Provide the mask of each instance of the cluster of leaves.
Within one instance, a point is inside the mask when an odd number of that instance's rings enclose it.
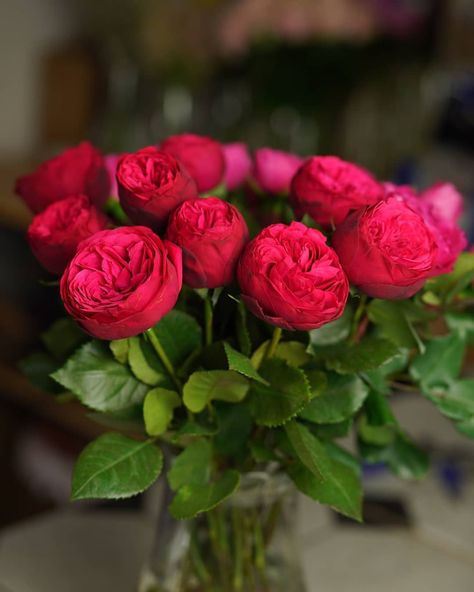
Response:
[[[369,301],[354,293],[343,317],[319,329],[306,333],[283,333],[280,342],[270,338],[269,327],[247,314],[243,304],[227,291],[205,292],[184,291],[179,306],[144,335],[112,342],[89,340],[70,319],[61,319],[42,337],[47,351],[24,361],[23,368],[32,380],[43,389],[70,392],[89,408],[95,418],[114,430],[88,445],[79,457],[73,477],[72,498],[118,498],[137,494],[152,484],[165,467],[170,488],[176,493],[169,509],[176,518],[189,518],[213,508],[237,490],[242,472],[279,466],[304,494],[357,520],[361,519],[360,469],[363,463],[383,463],[403,478],[420,478],[428,468],[427,456],[411,442],[391,411],[389,397],[400,389],[420,391],[454,422],[461,433],[474,437],[474,380],[459,378],[466,348],[474,339],[474,320],[468,309],[473,300],[474,255],[464,254],[453,273],[428,282],[425,291],[410,301]],[[358,453],[349,453],[338,440],[355,432]],[[212,340],[202,312],[214,309]]]

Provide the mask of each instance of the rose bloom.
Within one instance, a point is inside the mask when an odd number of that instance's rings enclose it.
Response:
[[[224,183],[228,190],[233,190],[243,184],[250,174],[252,166],[252,161],[246,144],[237,141],[236,143],[226,144],[222,147],[224,153],[225,163]]]
[[[421,215],[401,197],[392,196],[375,204],[353,213],[337,228],[333,238],[333,245],[339,256],[341,263],[351,282],[371,297],[389,299],[402,299],[410,297],[418,291],[432,272],[438,256],[438,248],[433,234]]]
[[[459,255],[467,245],[467,240],[465,234],[457,225],[454,219],[449,220],[441,215],[439,210],[431,201],[422,198],[423,194],[418,196],[413,188],[408,186],[399,186],[389,183],[384,183],[386,196],[393,196],[403,199],[409,206],[420,214],[433,235],[438,248],[438,253],[437,258],[430,275],[435,276],[450,272],[454,267],[454,265]]]
[[[32,173],[17,179],[15,191],[25,202],[33,212],[39,212],[43,210],[50,204],[71,195],[83,194],[88,196],[98,206],[103,204],[109,195],[109,179],[102,154],[88,142],[82,142],[77,146],[67,149],[57,156],[44,162]]]
[[[420,195],[420,200],[427,205],[431,206],[433,214],[440,220],[450,224],[456,224],[459,220],[463,213],[464,207],[463,198],[452,183],[438,183],[422,191]]]
[[[67,267],[61,279],[60,292],[66,310],[88,333],[100,339],[113,340],[137,335],[152,327],[174,307],[182,286],[182,260],[180,248],[172,243],[162,240],[147,227],[131,226],[101,231],[79,244],[76,254]]]
[[[172,155],[181,162],[194,180],[200,193],[206,192],[218,186],[223,180],[225,169],[225,159],[221,144],[212,138],[188,133],[171,136],[161,143],[160,149]]]
[[[117,169],[117,179],[120,202],[124,210],[133,222],[149,226],[156,230],[163,229],[171,212],[185,200],[194,198],[198,195],[195,182],[184,168],[172,155],[163,152],[151,145],[134,153],[125,155],[120,159]]]
[[[349,291],[348,281],[334,250],[326,244],[326,237],[320,232],[296,221],[289,225],[277,224],[268,227],[247,245],[239,261],[237,274],[243,300],[252,313],[261,319],[284,329],[305,331],[317,328],[340,317],[344,310]]]
[[[352,211],[377,202],[383,197],[384,193],[383,187],[366,171],[360,167],[334,156],[316,156],[307,160],[294,177],[291,184],[290,201],[297,217],[302,217],[307,214],[318,223],[325,227],[340,224],[348,215]]]
[[[288,193],[291,181],[296,172],[303,163],[303,159],[297,155],[269,148],[261,148],[255,151],[254,159],[255,161],[253,172],[253,176],[257,184],[263,192],[274,194],[284,194]]]
[[[170,218],[166,235],[168,239],[181,247],[183,252],[183,266],[184,282],[192,288],[214,288],[230,284],[234,280],[236,263],[248,238],[248,230],[244,219],[236,207],[220,199],[212,197],[186,201],[174,211]]]
[[[106,216],[90,203],[89,198],[83,194],[69,197],[51,204],[42,212],[35,216],[28,229],[27,235],[30,246],[34,255],[45,269],[54,274],[61,274],[75,253],[77,247],[80,242],[99,231],[104,229],[110,224]]]

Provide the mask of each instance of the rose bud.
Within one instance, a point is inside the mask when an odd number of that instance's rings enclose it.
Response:
[[[153,145],[123,156],[119,162],[117,169],[117,179],[120,202],[124,210],[133,222],[146,225],[156,230],[160,230],[165,227],[171,212],[185,200],[194,198],[198,195],[195,182],[184,168],[172,155],[162,152]]]
[[[260,189],[264,192],[272,194],[287,194],[293,177],[304,161],[301,157],[293,154],[269,148],[262,148],[255,151],[255,162],[253,172],[253,176]]]
[[[42,212],[36,215],[28,228],[27,237],[33,253],[43,267],[50,272],[56,274],[61,274],[74,255],[80,242],[99,231],[105,229],[109,224],[107,217],[91,204],[89,198],[83,195],[69,197],[51,204]]]
[[[81,142],[78,146],[67,149],[57,156],[44,162],[32,173],[17,179],[15,191],[25,202],[33,212],[39,212],[45,209],[48,205],[71,195],[83,194],[88,196],[95,205],[101,206],[109,195],[109,179],[102,154],[88,142]]]
[[[252,161],[248,150],[246,144],[239,142],[223,145],[223,149],[225,161],[225,166],[224,183],[228,190],[233,190],[243,184],[250,174],[252,166]]]
[[[118,192],[118,187],[116,177],[116,175],[118,164],[123,155],[121,154],[107,154],[104,158],[105,165],[109,176],[110,188],[109,193],[109,197],[117,200],[119,199]]]
[[[183,268],[184,282],[192,288],[214,288],[230,284],[234,280],[237,261],[248,238],[248,231],[247,226],[242,216],[236,207],[220,199],[212,197],[186,201],[174,211],[170,218],[166,235],[169,240],[180,246],[183,252]]]
[[[209,137],[186,133],[172,136],[169,137],[161,143],[160,149],[170,154],[180,161],[195,181],[199,192],[202,193],[207,192],[216,187],[222,182],[225,170],[225,163],[224,154],[221,144],[215,140]]]
[[[463,213],[464,207],[463,197],[451,183],[438,183],[423,191],[420,195],[420,200],[431,207],[434,215],[439,219],[451,224],[454,224],[458,222]]]
[[[369,296],[386,299],[402,299],[411,297],[420,289],[431,274],[438,257],[438,248],[433,234],[421,215],[400,197],[393,196],[353,213],[337,228],[333,238],[333,245],[350,282],[357,286]]]
[[[307,160],[294,177],[291,185],[290,202],[297,217],[303,217],[306,213],[315,221],[325,227],[341,224],[350,212],[379,201],[384,195],[383,187],[365,170],[353,164],[334,156],[316,156]]]
[[[181,249],[168,241],[163,241],[147,227],[131,226],[101,231],[79,244],[76,254],[67,267],[60,281],[60,293],[66,310],[88,333],[100,339],[113,340],[137,335],[152,327],[175,306],[182,284],[182,264]]]
[[[265,321],[284,329],[305,331],[317,328],[340,317],[344,310],[349,291],[348,281],[335,252],[326,243],[326,238],[323,234],[300,223],[294,222],[289,225],[277,224],[268,227],[247,245],[240,259],[237,270],[237,275],[241,290],[242,299],[253,314]]]

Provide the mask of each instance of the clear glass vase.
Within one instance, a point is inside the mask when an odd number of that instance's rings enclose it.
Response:
[[[139,592],[305,592],[303,573],[299,558],[299,549],[295,536],[296,514],[296,490],[286,476],[261,473],[249,473],[243,477],[239,490],[221,505],[207,513],[187,521],[176,521],[169,514],[167,508],[172,494],[166,491],[159,516],[154,547],[141,575]]]

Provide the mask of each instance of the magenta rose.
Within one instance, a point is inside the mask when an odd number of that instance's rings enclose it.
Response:
[[[431,207],[433,213],[438,219],[450,224],[456,224],[459,220],[463,213],[464,207],[463,198],[452,183],[438,183],[425,190],[420,194],[420,200],[425,204]]]
[[[180,161],[195,181],[199,192],[202,193],[207,192],[216,187],[222,182],[225,170],[225,163],[224,154],[221,144],[212,138],[193,134],[186,133],[171,136],[161,143],[160,149],[172,155]]]
[[[105,229],[109,224],[107,217],[91,204],[89,199],[86,195],[69,196],[50,205],[42,212],[35,216],[28,229],[27,235],[30,246],[34,255],[45,269],[54,274],[61,274],[74,255],[80,242],[99,231]]]
[[[88,142],[82,142],[77,146],[67,149],[57,156],[44,162],[32,173],[17,179],[15,191],[25,202],[33,212],[39,212],[45,209],[48,205],[71,195],[83,194],[88,196],[92,202],[99,206],[103,204],[109,195],[109,179],[102,154]]]
[[[350,212],[375,203],[383,197],[384,193],[383,187],[366,171],[360,167],[334,156],[316,156],[307,160],[294,177],[291,185],[290,202],[297,217],[302,217],[307,214],[318,223],[325,227],[341,224]]]
[[[124,154],[107,154],[104,158],[105,165],[109,176],[110,188],[109,193],[109,197],[117,200],[119,199],[117,182],[116,175],[118,164],[123,155]]]
[[[133,222],[146,225],[156,230],[160,230],[164,228],[172,211],[185,200],[194,198],[198,195],[195,182],[181,164],[171,155],[163,152],[153,146],[149,146],[133,153],[125,155],[120,159],[117,169],[117,179],[120,202],[124,210]]]
[[[113,340],[137,335],[152,327],[174,307],[182,286],[182,264],[181,249],[172,243],[162,240],[147,227],[133,226],[101,231],[79,244],[76,254],[67,267],[61,279],[60,292],[66,310],[88,333],[100,339]]]
[[[297,155],[269,148],[261,148],[255,151],[254,162],[253,176],[260,189],[264,192],[272,194],[288,194],[291,181],[296,172],[303,163],[303,159]]]
[[[339,256],[341,263],[351,282],[371,297],[389,299],[399,299],[408,298],[417,292],[432,273],[438,257],[438,248],[432,232],[418,211],[410,206],[402,197],[393,196],[353,213],[337,228],[333,238],[333,245]]]
[[[170,218],[166,235],[168,239],[181,247],[183,254],[183,268],[184,282],[192,288],[214,288],[230,284],[234,280],[236,263],[248,238],[248,231],[247,226],[242,216],[236,207],[220,199],[212,197],[186,201],[174,211]]]
[[[250,174],[252,166],[252,161],[246,144],[239,142],[228,144],[223,145],[223,149],[225,161],[225,166],[224,183],[228,190],[233,190],[242,185],[246,180]]]
[[[389,183],[384,183],[386,196],[391,196],[403,199],[410,207],[418,212],[423,218],[425,223],[432,233],[438,248],[437,258],[430,275],[435,276],[450,272],[454,267],[454,265],[459,255],[467,245],[467,240],[465,234],[457,225],[454,220],[449,220],[442,216],[431,200],[422,199],[422,195],[418,196],[412,187],[406,186],[399,186]]]
[[[252,313],[261,319],[284,329],[305,331],[317,328],[340,317],[344,310],[349,291],[348,281],[334,250],[326,244],[326,237],[319,231],[309,228],[298,222],[294,222],[289,225],[277,224],[268,227],[247,245],[239,261],[237,274],[243,300]]]

